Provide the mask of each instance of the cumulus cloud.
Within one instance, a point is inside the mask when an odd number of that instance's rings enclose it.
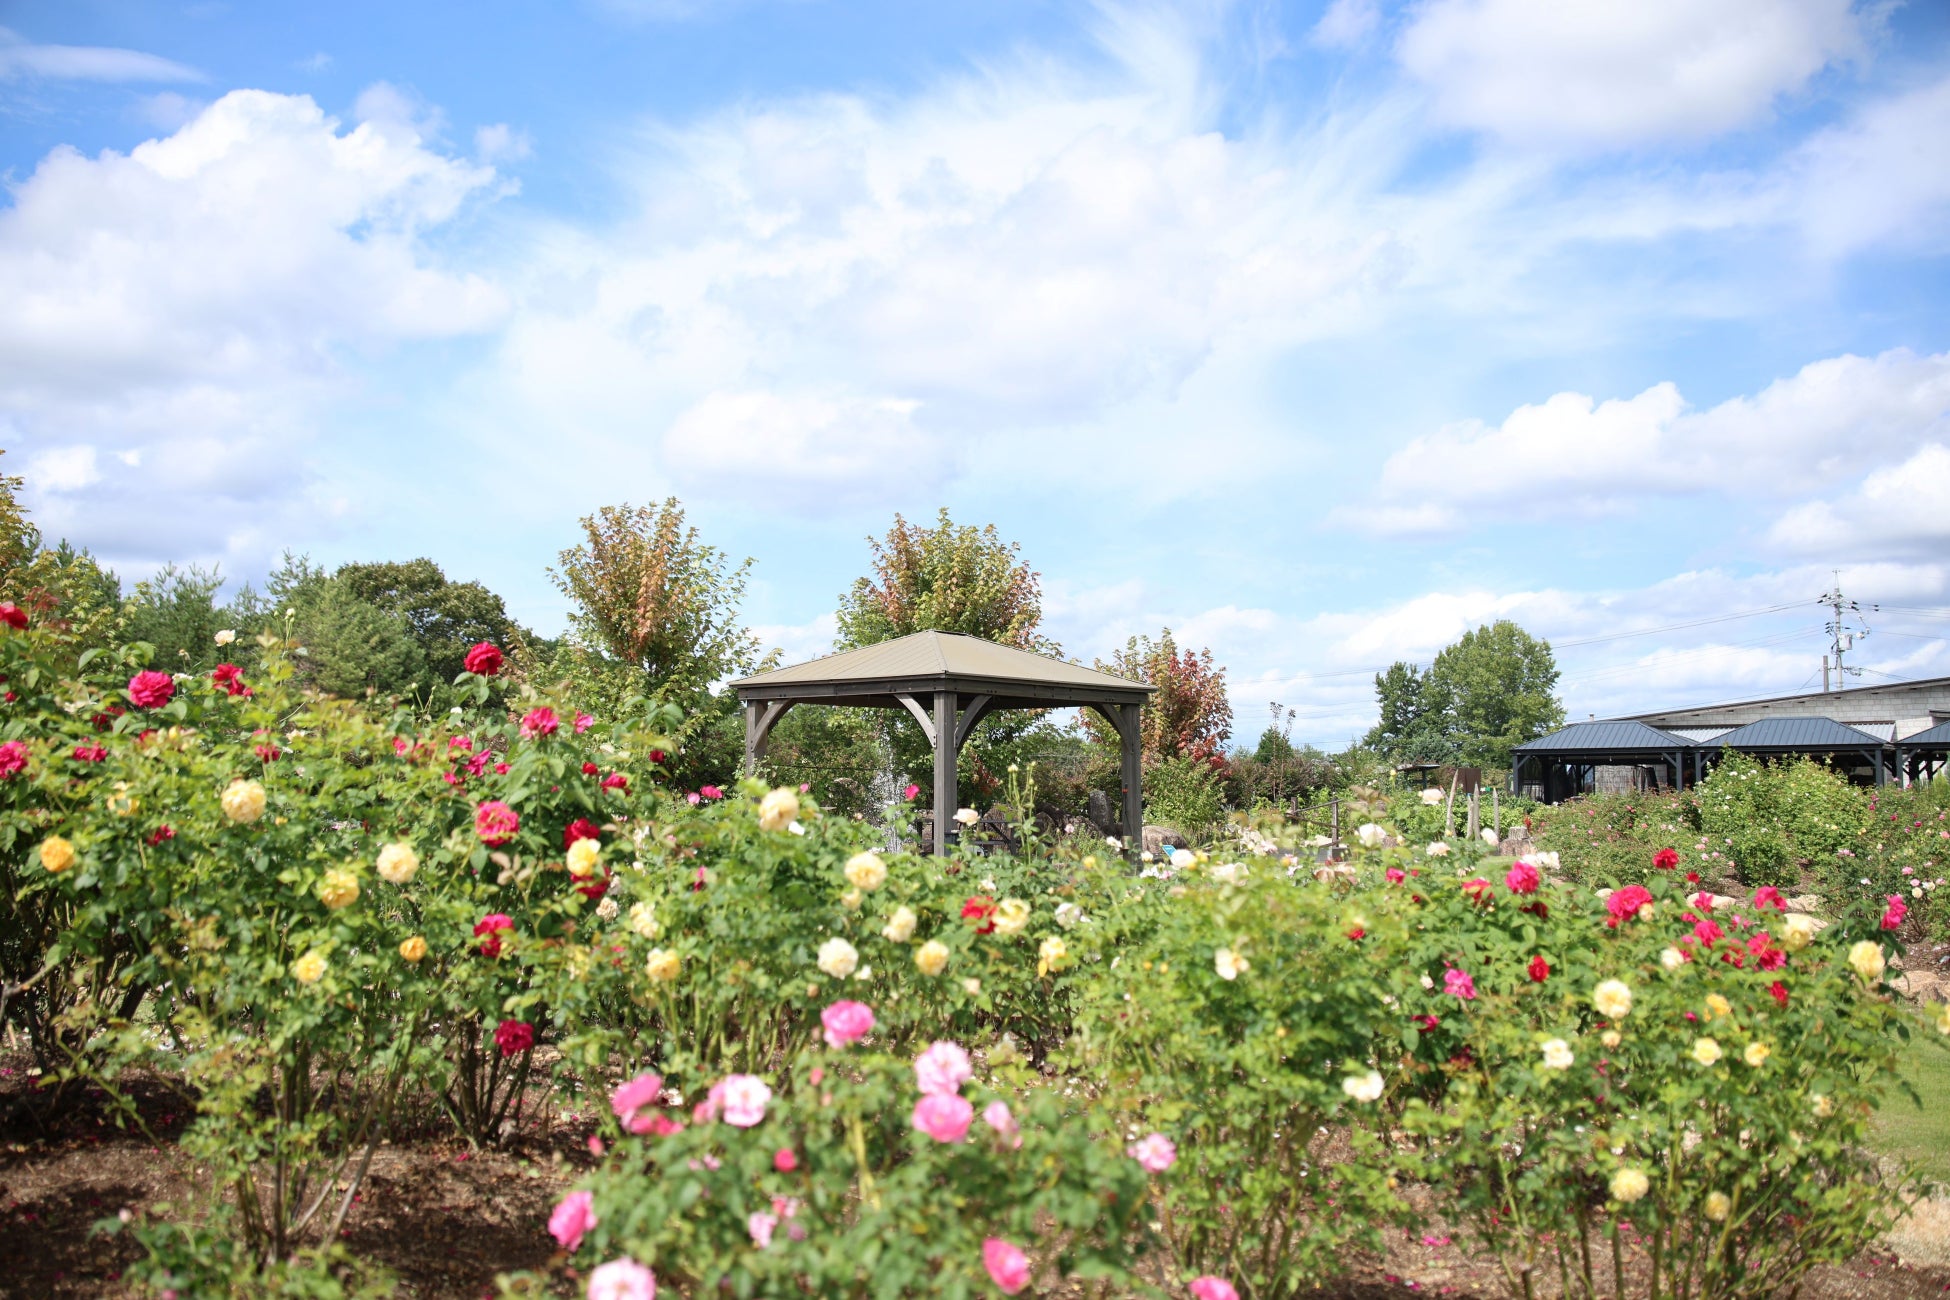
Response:
[[[1788,552],[1852,558],[1865,556],[1940,555],[1950,551],[1950,447],[1934,442],[1924,446],[1903,463],[1868,474],[1857,487],[1834,500],[1805,502],[1782,515],[1769,530],[1769,541]]]
[[[1657,141],[1702,139],[1761,120],[1781,97],[1799,91],[1826,66],[1863,55],[1875,12],[1846,0],[1634,0],[1630,3],[1567,4],[1557,0],[1429,0],[1414,8],[1395,49],[1404,70],[1428,88],[1438,120],[1528,145],[1605,149]]]
[[[121,48],[32,43],[7,28],[0,28],[0,82],[26,77],[46,79],[109,82],[195,82],[205,80],[203,73],[183,64],[147,53]]]
[[[848,504],[898,485],[924,491],[940,478],[944,457],[939,441],[915,427],[916,402],[799,394],[788,396],[762,391],[712,393],[677,416],[663,438],[665,462],[679,482],[713,488],[730,497],[745,492],[780,497],[811,493],[832,504]]]
[[[52,530],[77,523],[76,537],[134,559],[223,552],[224,542],[295,506],[307,489],[301,451],[323,405],[344,387],[341,352],[479,331],[498,322],[505,305],[497,288],[478,276],[443,271],[427,256],[422,238],[493,181],[493,170],[434,153],[408,125],[374,121],[345,132],[309,99],[244,90],[226,95],[171,135],[93,157],[58,148],[11,190],[12,205],[0,212],[0,402],[12,440],[58,471],[88,449],[99,474],[86,509],[53,501],[43,523]],[[56,472],[28,491],[58,493],[72,477]]]
[[[1950,423],[1950,353],[1921,356],[1898,348],[1871,359],[1848,355],[1816,362],[1750,396],[1736,397],[1701,412],[1691,408],[1674,383],[1660,383],[1629,398],[1603,400],[1571,391],[1517,409],[1498,426],[1464,421],[1412,440],[1384,463],[1373,507],[1345,509],[1338,519],[1380,533],[1443,532],[1463,527],[1473,510],[1521,501],[1537,513],[1599,514],[1626,510],[1647,494],[1783,496],[1827,487],[1858,465],[1902,457]]]

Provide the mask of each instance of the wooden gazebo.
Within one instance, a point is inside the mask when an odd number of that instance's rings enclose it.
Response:
[[[904,709],[917,720],[934,749],[934,852],[945,853],[957,801],[959,752],[977,723],[987,714],[1004,709],[1093,708],[1114,727],[1121,741],[1122,817],[1127,846],[1139,842],[1142,824],[1140,711],[1154,687],[966,635],[926,631],[732,682],[746,713],[745,770],[753,772],[762,758],[771,731],[788,710],[799,704]]]

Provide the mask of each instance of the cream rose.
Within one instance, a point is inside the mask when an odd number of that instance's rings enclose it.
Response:
[[[1710,1067],[1722,1060],[1723,1052],[1718,1042],[1709,1036],[1696,1039],[1690,1051],[1691,1057],[1701,1065]]]
[[[317,894],[321,902],[331,910],[342,910],[357,901],[361,891],[356,877],[351,871],[344,869],[333,869],[326,872],[317,889]]]
[[[1569,1044],[1561,1038],[1553,1038],[1544,1042],[1541,1047],[1544,1067],[1551,1070],[1561,1071],[1569,1069],[1574,1062],[1575,1056]]]
[[[290,969],[293,977],[303,984],[309,985],[317,983],[326,972],[328,963],[323,953],[314,949],[307,952],[293,962]]]
[[[1630,1204],[1643,1198],[1650,1191],[1650,1181],[1645,1173],[1635,1168],[1628,1168],[1617,1170],[1610,1182],[1610,1190],[1614,1199],[1624,1204]]]
[[[258,781],[241,779],[232,782],[223,792],[220,799],[221,810],[232,823],[247,824],[259,820],[265,811],[267,793]]]
[[[1623,1019],[1631,1012],[1634,998],[1629,987],[1617,979],[1611,979],[1602,982],[1594,988],[1592,995],[1593,1006],[1602,1014],[1613,1021]]]
[[[1757,1041],[1749,1044],[1743,1051],[1743,1059],[1748,1066],[1757,1068],[1763,1065],[1771,1054],[1771,1047],[1765,1043]]]
[[[931,977],[940,975],[947,966],[950,954],[947,946],[938,940],[930,940],[925,942],[915,950],[914,961],[917,968],[922,974]]]
[[[1887,967],[1880,943],[1872,940],[1862,940],[1854,944],[1849,950],[1848,963],[1863,980],[1871,982],[1879,980]]]
[[[1704,1205],[1704,1215],[1711,1222],[1723,1222],[1729,1217],[1731,1210],[1731,1200],[1725,1193],[1716,1191],[1707,1196]]]
[[[654,939],[660,932],[661,928],[655,916],[652,906],[647,902],[640,901],[632,904],[628,914],[628,923],[631,930],[645,939]]]
[[[909,908],[903,905],[896,908],[889,918],[881,933],[887,940],[898,943],[905,943],[912,937],[918,920],[916,914]]]
[[[376,870],[382,879],[396,885],[405,885],[413,879],[419,867],[418,853],[408,844],[399,842],[386,844],[377,855]]]
[[[1027,924],[1031,916],[1031,906],[1022,899],[1008,898],[998,904],[992,917],[995,933],[1000,936],[1012,936],[1021,932]]]
[[[846,978],[858,968],[859,956],[857,949],[847,940],[836,936],[823,943],[817,952],[817,966],[823,973],[835,978]]]
[[[845,863],[844,874],[849,884],[862,891],[871,892],[880,888],[887,878],[887,869],[883,860],[875,853],[869,851],[856,854]]]
[[[1215,971],[1224,980],[1231,981],[1250,969],[1250,963],[1245,957],[1230,947],[1217,949],[1214,956]]]
[[[761,799],[759,807],[759,823],[761,828],[768,831],[784,831],[797,820],[800,810],[800,804],[797,792],[789,787],[779,787],[770,791]]]
[[[646,963],[646,975],[655,982],[672,982],[678,978],[681,968],[681,961],[678,953],[658,948],[652,950],[648,955]]]
[[[1351,1099],[1358,1102],[1371,1103],[1379,1100],[1384,1090],[1384,1080],[1379,1072],[1371,1070],[1363,1075],[1345,1077],[1342,1082],[1343,1092]]]

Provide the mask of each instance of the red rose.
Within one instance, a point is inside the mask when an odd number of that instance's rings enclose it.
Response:
[[[1358,942],[1365,938],[1365,929],[1358,927],[1347,930],[1347,936],[1350,940]]]
[[[1660,870],[1673,870],[1679,865],[1680,858],[1677,851],[1669,847],[1658,850],[1653,856],[1653,866]]]
[[[224,688],[229,696],[248,695],[249,689],[242,681],[242,670],[238,665],[224,663],[212,670],[211,679],[214,685]]]
[[[1785,1008],[1789,1001],[1789,992],[1783,982],[1776,980],[1768,988],[1769,993],[1781,1007]]]
[[[658,749],[654,749],[649,752],[649,760],[654,764],[662,764],[666,759],[665,751]]]
[[[622,773],[612,773],[602,779],[601,786],[605,789],[628,790],[628,778]]]
[[[28,626],[28,615],[12,601],[0,602],[0,622],[19,630],[25,630]]]
[[[993,919],[996,905],[992,897],[984,895],[967,898],[961,910],[961,918],[975,924],[976,932],[982,934],[992,933],[995,927]]]
[[[577,841],[585,839],[593,839],[600,840],[600,828],[585,818],[578,818],[567,825],[563,831],[562,844],[564,852]]]
[[[497,1027],[494,1037],[497,1047],[505,1058],[533,1048],[535,1038],[533,1026],[528,1023],[505,1019]]]
[[[467,672],[483,676],[494,676],[498,674],[503,664],[503,655],[500,649],[491,643],[485,641],[476,644],[469,649],[464,660],[464,667]]]
[[[478,805],[476,816],[477,835],[483,843],[491,847],[497,847],[511,841],[519,831],[520,821],[518,813],[504,802],[497,800],[487,800]],[[449,778],[453,778],[453,773],[446,773]]]
[[[174,695],[175,683],[169,674],[153,670],[145,670],[136,674],[129,680],[127,691],[130,701],[139,708],[156,709],[167,705]]]
[[[152,847],[157,846],[175,837],[175,832],[171,826],[164,824],[156,828],[147,838],[147,843]]]
[[[10,779],[18,775],[27,765],[29,751],[23,743],[17,740],[11,740],[0,744],[0,778]]]
[[[83,762],[98,763],[105,761],[108,755],[106,748],[100,745],[89,745],[85,744],[75,746],[72,756],[75,761]]]
[[[584,775],[589,776],[596,776],[599,771],[598,766],[592,762],[585,762],[582,766],[581,770]]]
[[[1527,972],[1532,982],[1541,983],[1545,982],[1551,973],[1551,969],[1544,957],[1540,954],[1533,956],[1527,968]]]
[[[576,885],[576,890],[586,898],[593,901],[601,899],[606,893],[610,883],[610,879],[608,875],[597,876]]]
[[[559,729],[559,721],[551,707],[541,706],[524,715],[520,723],[520,733],[525,738],[551,735]]]
[[[1610,918],[1606,924],[1614,929],[1621,921],[1635,917],[1640,909],[1653,901],[1650,891],[1639,885],[1631,885],[1615,891],[1607,898],[1606,903]]]
[[[492,958],[499,957],[502,948],[499,931],[513,931],[513,919],[506,914],[488,914],[474,927],[473,934],[484,939],[479,949],[481,955]]]

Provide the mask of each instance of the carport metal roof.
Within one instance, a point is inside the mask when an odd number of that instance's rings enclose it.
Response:
[[[1762,719],[1731,731],[1712,742],[1715,748],[1729,748],[1744,752],[1772,751],[1817,752],[1880,750],[1886,746],[1886,741],[1872,734],[1824,717],[1807,716]]]
[[[1595,755],[1662,755],[1693,748],[1693,741],[1633,720],[1609,720],[1573,724],[1550,734],[1517,747],[1516,752],[1544,757],[1563,757]]]

